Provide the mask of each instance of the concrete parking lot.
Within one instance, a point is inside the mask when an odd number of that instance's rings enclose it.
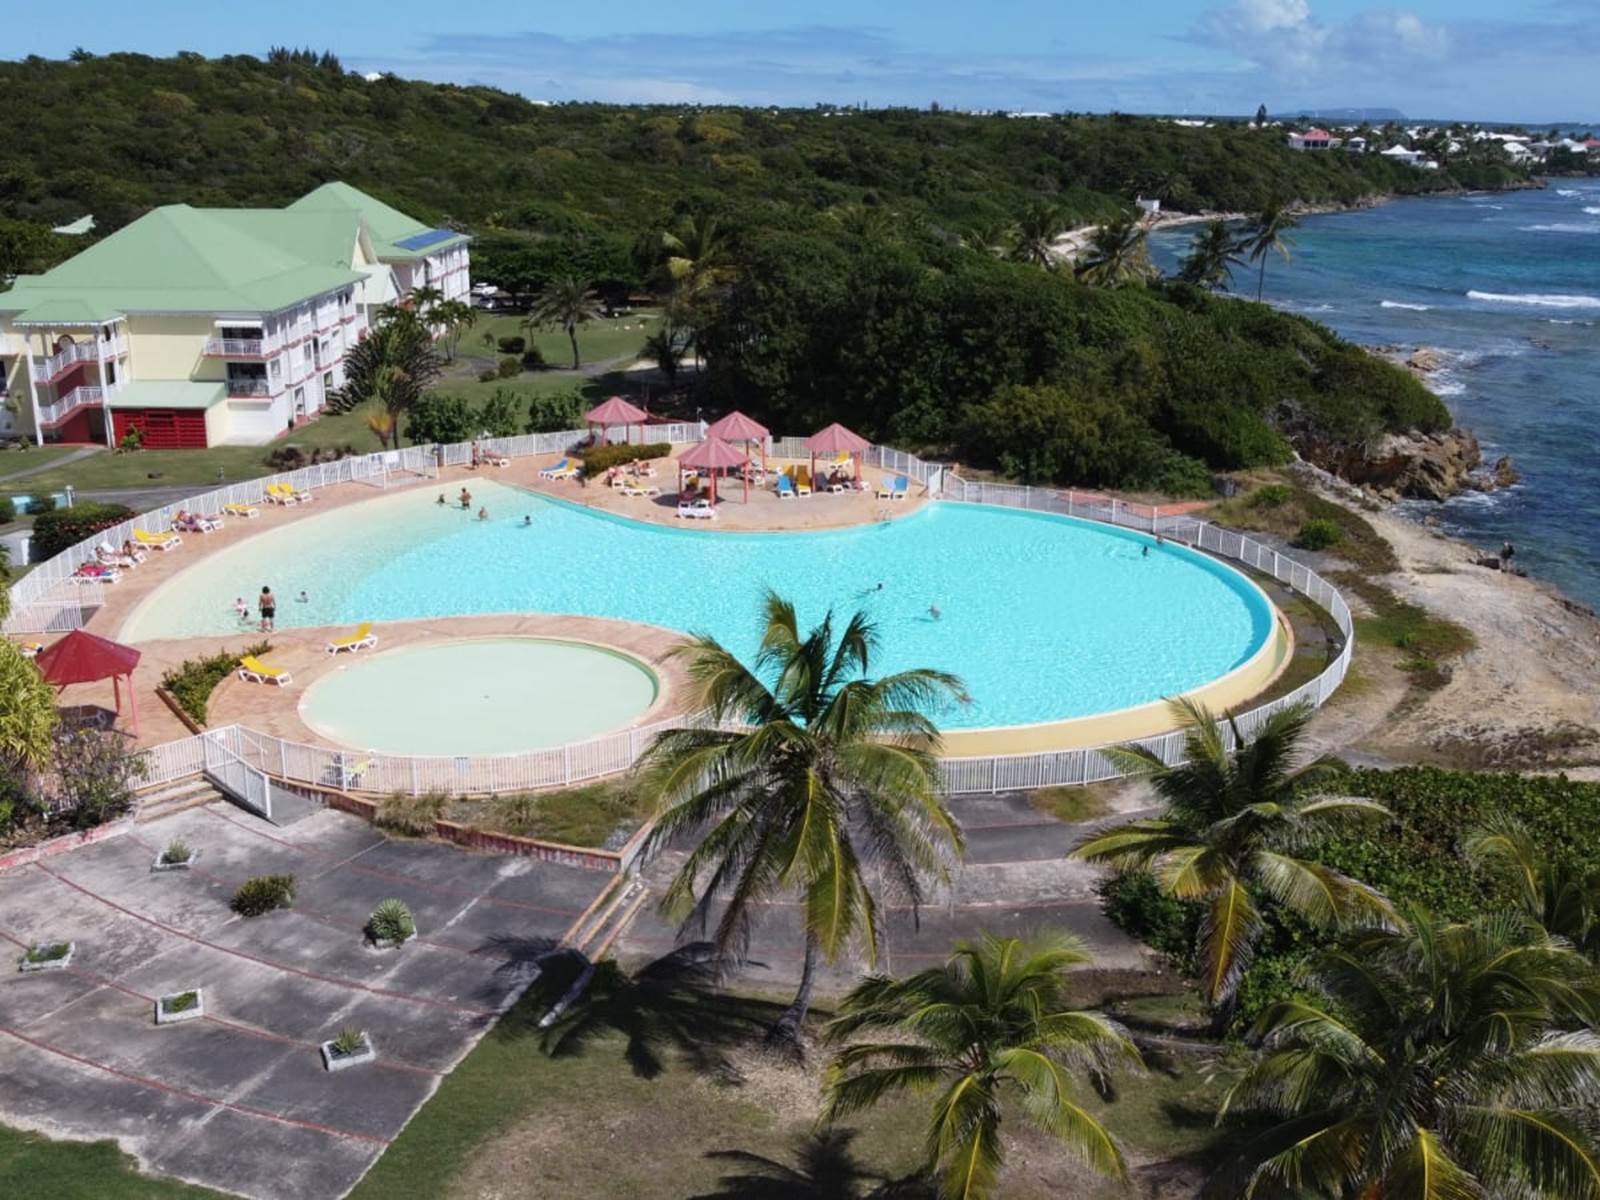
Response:
[[[265,1200],[303,1200],[341,1196],[381,1153],[437,1085],[536,973],[538,956],[557,942],[610,879],[603,874],[527,860],[476,854],[433,843],[392,840],[355,818],[323,809],[287,828],[277,828],[221,801],[136,827],[135,832],[0,874],[0,941],[16,959],[36,941],[72,940],[77,949],[67,970],[24,974],[8,964],[0,981],[0,1122],[70,1138],[115,1138],[149,1170]],[[295,907],[246,921],[230,912],[228,899],[245,878],[278,872],[296,876]],[[361,930],[376,903],[401,898],[415,915],[420,936],[398,951],[367,946]],[[378,1061],[336,1073],[325,1071],[317,1046],[352,1024],[369,1032]],[[205,1017],[159,1028],[153,1021],[157,996],[203,987]],[[200,850],[195,867],[185,872],[152,872],[154,857],[174,837]]]

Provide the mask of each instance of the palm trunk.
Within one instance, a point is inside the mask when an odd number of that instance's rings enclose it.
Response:
[[[1258,303],[1262,301],[1264,290],[1264,275],[1266,258],[1263,254],[1260,265],[1258,280]]]
[[[581,367],[579,347],[575,325],[568,325],[568,331],[573,353],[573,369],[577,371]]]
[[[807,930],[801,980],[794,999],[769,1032],[767,1038],[767,1046],[790,1054],[797,1058],[803,1057],[804,1048],[801,1030],[810,1006],[814,989],[818,950],[818,944],[814,934]]]

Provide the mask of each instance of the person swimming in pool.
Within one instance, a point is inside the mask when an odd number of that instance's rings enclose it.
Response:
[[[233,606],[237,617],[242,622],[248,622],[249,606],[242,596],[236,598]]]
[[[936,621],[942,619],[942,609],[935,603],[930,605],[928,611],[931,618]]]
[[[306,590],[302,589],[296,597],[296,602],[304,604],[309,602],[309,597]]]
[[[530,527],[532,524],[531,515],[525,515],[523,523],[523,527]]]
[[[480,521],[487,521],[489,517],[486,507],[480,507],[476,518]]]
[[[447,502],[446,497],[442,491],[438,496],[436,503],[439,506],[446,506]]]

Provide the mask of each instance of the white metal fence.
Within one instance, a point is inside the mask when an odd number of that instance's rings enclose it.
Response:
[[[658,731],[687,723],[682,717],[545,750],[502,756],[419,757],[336,750],[282,739],[237,726],[156,747],[147,753],[150,786],[206,771],[243,787],[246,802],[258,794],[270,811],[269,777],[299,784],[382,793],[490,793],[568,786],[628,769]],[[1322,705],[1343,681],[1354,650],[1353,621],[1342,595],[1315,572],[1251,538],[1187,517],[1094,494],[1016,485],[969,482],[943,466],[891,448],[874,446],[866,454],[868,464],[917,480],[934,496],[950,500],[1061,514],[1151,532],[1267,573],[1330,614],[1344,638],[1337,656],[1318,676],[1290,693],[1234,718],[1241,733],[1248,739],[1272,714],[1302,703]],[[439,466],[469,463],[470,442],[440,447],[418,447],[340,460],[222,488],[131,519],[57,555],[12,586],[13,615],[4,632],[58,632],[80,627],[87,617],[81,590],[69,582],[73,570],[94,558],[94,546],[103,539],[118,546],[134,529],[165,530],[179,508],[208,514],[228,503],[261,504],[267,484],[288,482],[299,492],[356,480],[386,486],[392,474],[435,475]],[[1122,771],[1102,748],[942,760],[942,785],[949,794],[1088,783],[1116,777]],[[582,430],[479,440],[479,450],[514,457],[570,451],[588,435]],[[703,422],[650,427],[652,440],[680,443],[703,438]],[[1140,741],[1168,763],[1179,761],[1183,738],[1176,732]],[[803,438],[776,438],[769,452],[778,457],[804,456]],[[262,776],[259,784],[240,767]]]
[[[272,819],[271,783],[266,774],[243,759],[234,749],[240,744],[242,731],[236,725],[210,731],[201,738],[204,775],[235,800],[268,820]]]

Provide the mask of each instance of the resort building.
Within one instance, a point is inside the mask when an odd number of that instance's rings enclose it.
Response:
[[[1384,157],[1413,166],[1419,166],[1424,160],[1424,156],[1421,152],[1405,148],[1398,143],[1381,152]]]
[[[1287,143],[1290,149],[1298,151],[1324,151],[1331,148],[1333,139],[1328,131],[1318,128],[1313,128],[1302,132],[1291,132],[1287,137]]]
[[[430,227],[343,183],[325,184],[283,209],[201,209],[182,204],[159,207],[42,275],[17,277],[10,292],[0,292],[0,393],[12,431],[38,441],[117,444],[134,429],[151,449],[263,444],[321,413],[329,393],[344,383],[344,354],[364,335],[376,310],[427,286],[450,300],[470,295],[467,235]]]

